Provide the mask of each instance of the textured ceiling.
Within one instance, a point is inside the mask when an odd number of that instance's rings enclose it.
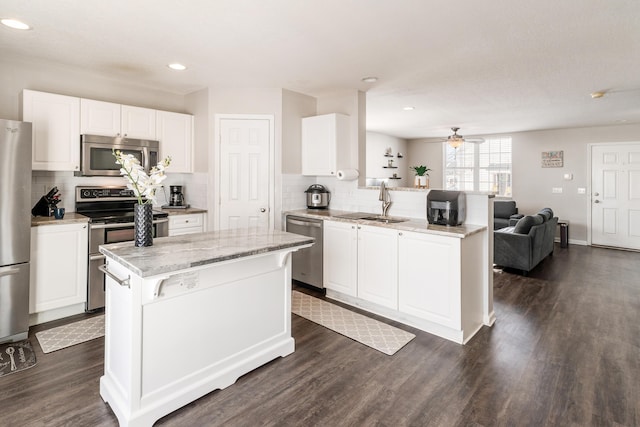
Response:
[[[34,28],[26,33],[0,27],[0,52],[4,61],[13,57],[26,58],[35,65],[57,62],[148,87],[184,94],[206,87],[280,87],[315,96],[353,88],[367,92],[367,129],[407,138],[447,136],[451,126],[459,126],[464,136],[542,129],[640,122],[640,0],[493,0],[489,1],[395,0],[65,0],[1,0],[0,17],[20,18]],[[164,66],[170,62],[182,62],[190,68],[178,74]],[[606,97],[594,100],[588,95],[594,91],[607,91]],[[361,83],[363,76],[378,76],[377,83]],[[403,106],[414,106],[414,111],[402,111]]]

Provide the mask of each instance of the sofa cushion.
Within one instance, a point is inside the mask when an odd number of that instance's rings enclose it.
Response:
[[[494,217],[503,218],[508,218],[512,215],[517,213],[516,202],[512,201],[501,200],[494,202]]]
[[[535,225],[539,225],[543,223],[543,218],[539,215],[527,215],[520,219],[515,226],[513,232],[519,234],[528,234],[531,228]]]

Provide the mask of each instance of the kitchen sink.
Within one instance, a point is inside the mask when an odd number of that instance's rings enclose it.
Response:
[[[396,223],[408,221],[408,219],[400,218],[396,217],[382,216],[367,216],[369,217],[359,218],[363,220],[379,222],[384,223]]]
[[[348,219],[355,220],[362,220],[373,221],[383,223],[396,223],[408,221],[408,219],[396,217],[377,215],[371,213],[361,212],[355,212],[341,215],[337,215],[336,218]]]

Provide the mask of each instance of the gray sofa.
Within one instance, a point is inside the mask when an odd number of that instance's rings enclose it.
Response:
[[[525,276],[548,255],[553,255],[556,228],[558,219],[550,208],[544,208],[535,215],[528,215],[518,220],[515,226],[506,227],[494,231],[494,263],[499,266],[521,270]]]
[[[515,225],[518,220],[524,216],[518,213],[518,209],[515,201],[507,200],[495,200],[494,203],[494,230],[496,230]]]

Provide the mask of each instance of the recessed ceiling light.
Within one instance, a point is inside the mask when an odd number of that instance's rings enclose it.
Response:
[[[187,67],[182,64],[178,63],[171,63],[173,64],[169,64],[168,67],[174,70],[182,71],[187,69]]]
[[[28,25],[18,20],[12,19],[1,19],[0,22],[4,25],[11,28],[21,30],[28,30],[32,28]]]
[[[370,77],[365,77],[361,79],[364,82],[369,83],[373,83],[377,81],[378,79],[379,78],[372,76],[368,76]]]
[[[602,98],[605,94],[605,92],[599,91],[595,92],[593,92],[589,95],[593,98],[592,99]]]
[[[408,111],[416,110],[415,109],[415,107],[411,106],[407,106],[403,107],[403,110]]]

